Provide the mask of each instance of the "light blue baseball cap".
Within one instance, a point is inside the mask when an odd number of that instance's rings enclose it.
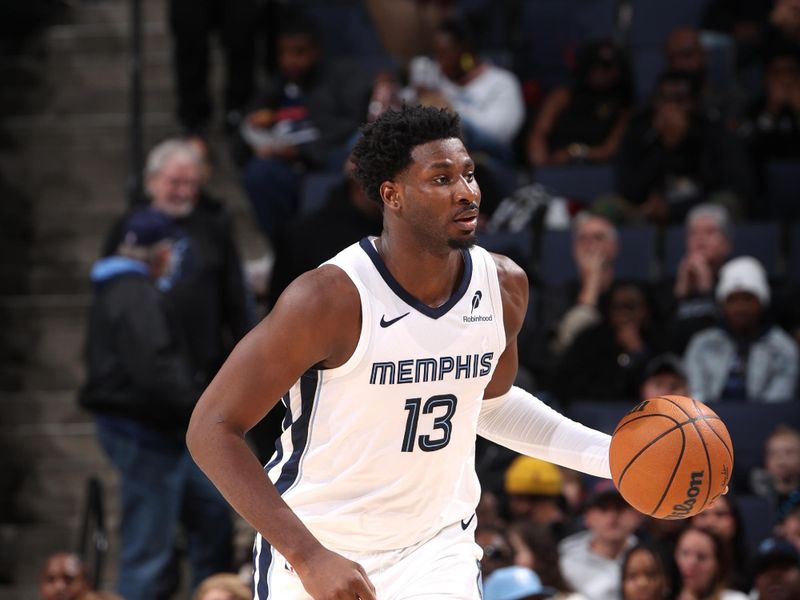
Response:
[[[552,596],[557,591],[553,588],[543,586],[539,577],[535,572],[525,567],[517,566],[510,566],[495,570],[488,576],[484,584],[484,600],[520,600],[534,595],[545,596]]]

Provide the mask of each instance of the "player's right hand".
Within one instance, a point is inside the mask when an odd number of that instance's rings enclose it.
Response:
[[[363,600],[377,600],[376,591],[374,586],[369,579],[365,570],[360,564],[349,560],[325,548],[321,548],[318,555],[307,562],[307,566],[301,574],[299,568],[297,572],[306,590],[314,600],[355,600],[359,598]]]

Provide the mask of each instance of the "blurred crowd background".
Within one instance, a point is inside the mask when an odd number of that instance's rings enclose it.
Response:
[[[520,385],[579,422],[610,432],[623,414],[642,399],[668,394],[689,395],[712,406],[731,430],[736,456],[729,493],[701,515],[685,522],[657,521],[636,513],[607,485],[478,440],[476,464],[484,491],[477,515],[487,600],[549,597],[594,599],[800,599],[800,403],[798,397],[800,322],[800,0],[368,0],[362,1],[166,0],[145,5],[164,12],[175,97],[169,121],[148,147],[116,216],[103,222],[102,241],[94,250],[82,348],[85,376],[70,400],[93,416],[92,435],[120,478],[119,503],[107,535],[116,551],[110,574],[100,578],[102,547],[34,556],[44,599],[96,597],[111,588],[128,600],[187,596],[208,600],[247,598],[250,531],[235,519],[187,454],[182,438],[192,405],[237,341],[270,309],[289,282],[362,237],[381,232],[381,212],[353,182],[348,156],[361,126],[386,110],[417,102],[458,111],[483,195],[479,244],[514,258],[529,274],[531,302],[520,341]],[[35,0],[0,8],[4,54],[24,54],[28,40],[87,5],[101,6],[105,0]],[[248,437],[262,462],[270,460],[283,415],[279,404]],[[243,220],[259,237],[258,256],[244,257],[240,233]],[[217,191],[221,180],[247,202],[238,214]],[[11,214],[14,173],[5,172],[3,215]]]

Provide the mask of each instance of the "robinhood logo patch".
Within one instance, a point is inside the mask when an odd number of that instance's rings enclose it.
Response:
[[[463,323],[490,322],[493,320],[493,315],[475,315],[474,313],[479,307],[482,297],[482,291],[477,290],[473,296],[471,302],[471,308],[470,315],[462,315]]]

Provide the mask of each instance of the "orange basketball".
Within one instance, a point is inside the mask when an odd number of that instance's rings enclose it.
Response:
[[[626,414],[616,427],[610,445],[610,467],[613,480],[622,495],[629,504],[644,514],[663,519],[683,519],[698,513],[724,492],[729,481],[733,466],[733,446],[727,429],[718,416],[703,403],[681,396],[664,396],[643,401]]]

